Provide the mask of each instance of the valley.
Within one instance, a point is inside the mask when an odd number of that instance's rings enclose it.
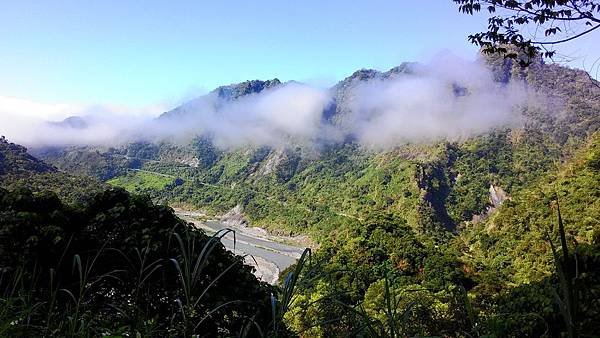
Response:
[[[457,332],[492,332],[500,336],[536,336],[565,329],[555,294],[564,294],[564,284],[575,289],[584,310],[597,308],[600,231],[599,158],[600,140],[600,89],[581,71],[540,61],[522,70],[512,62],[490,56],[480,56],[496,82],[486,84],[504,93],[513,85],[525,93],[497,123],[474,131],[469,123],[446,130],[437,128],[430,139],[396,126],[410,138],[397,140],[395,134],[371,132],[386,125],[372,125],[387,105],[401,110],[405,102],[383,96],[384,107],[356,107],[362,90],[394,91],[422,76],[430,80],[415,63],[406,63],[385,72],[361,69],[327,90],[332,99],[319,114],[318,131],[328,135],[321,138],[283,136],[271,129],[259,143],[233,133],[214,134],[210,132],[153,139],[135,139],[110,145],[78,145],[25,148],[2,138],[0,145],[0,218],[8,226],[2,229],[29,250],[62,250],[72,257],[76,270],[81,254],[91,263],[95,256],[69,251],[71,236],[96,245],[95,254],[102,258],[100,286],[116,287],[106,280],[115,275],[121,295],[117,301],[135,317],[140,308],[157,313],[195,314],[184,306],[176,311],[171,298],[154,295],[149,303],[132,298],[140,287],[125,281],[149,281],[163,292],[177,294],[175,304],[202,304],[201,299],[209,295],[212,306],[242,323],[245,317],[261,316],[263,324],[278,311],[285,313],[276,321],[295,334],[308,337],[342,337],[374,322],[386,333],[390,312],[403,311],[408,319],[392,320],[413,335],[453,336]],[[219,88],[165,113],[150,122],[185,134],[186,126],[207,118],[205,109],[228,121],[248,109],[249,119],[256,118],[255,102],[288,102],[290,93],[315,92],[273,79],[248,81]],[[484,105],[469,106],[478,84],[444,79],[442,89],[454,106],[464,108],[466,114],[495,114],[493,97]],[[51,126],[69,134],[92,128],[93,122],[60,124]],[[596,327],[593,309],[578,323],[581,330],[593,331]],[[236,303],[250,304],[238,318],[237,309],[227,312],[220,307]],[[360,114],[373,114],[363,129]],[[568,273],[577,283],[559,282]],[[209,239],[228,230],[219,243]],[[12,264],[19,264],[19,256],[9,255]],[[104,262],[119,264],[115,272]],[[311,248],[310,257],[302,257],[305,248]],[[102,289],[96,290],[95,297],[105,297]],[[62,255],[55,251],[52,257],[60,262]],[[59,263],[46,262],[50,271]],[[386,308],[393,297],[396,308]],[[28,222],[41,225],[21,227]],[[560,242],[562,258],[556,253]],[[193,326],[178,330],[192,332]],[[162,320],[162,328],[172,325]]]
[[[257,271],[255,273],[260,279],[271,284],[275,284],[278,282],[280,273],[295,263],[305,249],[298,244],[294,246],[286,243],[291,243],[296,239],[289,237],[268,235],[264,230],[257,228],[249,228],[245,226],[226,224],[218,220],[200,220],[197,218],[207,216],[202,212],[186,211],[179,209],[175,209],[175,214],[182,219],[192,223],[197,227],[204,230],[210,235],[229,229],[236,231],[227,235],[221,240],[227,249],[238,255],[246,256],[245,261],[248,265],[256,267]]]
[[[290,1],[57,1],[8,1],[0,6],[0,277],[0,337],[331,338],[397,338],[420,337],[461,338],[600,338],[600,15],[600,0]]]

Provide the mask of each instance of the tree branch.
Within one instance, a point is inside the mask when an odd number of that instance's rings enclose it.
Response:
[[[597,19],[590,14],[589,12],[585,12],[585,13],[581,11],[574,0],[571,0],[572,8],[580,14],[580,16],[582,16],[592,21],[600,23],[600,19]]]
[[[529,43],[533,44],[544,45],[549,45],[562,43],[570,41],[584,35],[593,31],[600,27],[600,24],[599,24],[587,30],[578,34],[572,36],[561,40],[544,42],[542,41],[532,41]]]

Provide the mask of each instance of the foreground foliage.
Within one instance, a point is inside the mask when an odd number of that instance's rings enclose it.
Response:
[[[122,190],[109,190],[97,195],[80,208],[65,206],[54,194],[34,195],[26,190],[10,192],[0,189],[0,289],[3,293],[0,327],[2,336],[96,336],[104,334],[139,333],[145,336],[187,336],[193,333],[201,333],[206,336],[235,335],[248,330],[256,333],[253,322],[267,330],[271,319],[271,287],[257,281],[250,267],[243,265],[243,258],[226,251],[217,238],[211,238],[175,217],[169,207],[155,206],[147,198],[130,196]]]

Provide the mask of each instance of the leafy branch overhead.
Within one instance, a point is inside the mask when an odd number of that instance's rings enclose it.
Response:
[[[487,11],[489,14],[487,31],[479,32],[468,36],[470,42],[481,47],[484,53],[499,53],[508,58],[517,59],[520,52],[525,56],[525,60],[519,60],[523,66],[528,64],[530,59],[539,54],[550,58],[555,55],[555,45],[567,42],[593,32],[600,28],[600,2],[592,0],[530,0],[526,1],[508,0],[452,0],[459,5],[459,11],[466,14],[472,15],[477,12]],[[507,49],[507,44],[517,47],[517,52]]]

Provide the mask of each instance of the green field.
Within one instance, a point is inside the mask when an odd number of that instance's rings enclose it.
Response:
[[[106,182],[110,185],[123,188],[132,193],[144,193],[150,191],[159,191],[163,190],[170,184],[174,183],[175,178],[160,174],[143,171],[131,171],[125,175],[116,177]]]

